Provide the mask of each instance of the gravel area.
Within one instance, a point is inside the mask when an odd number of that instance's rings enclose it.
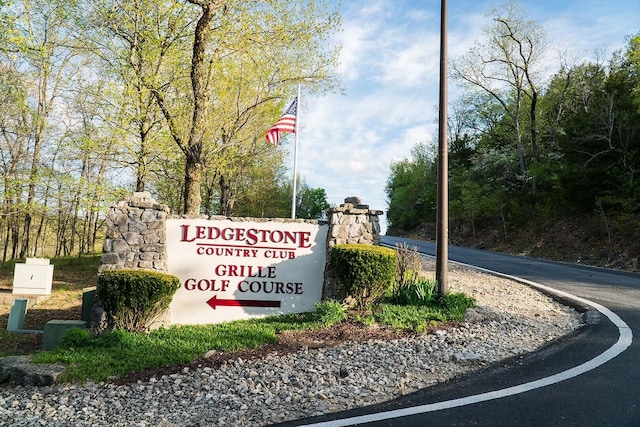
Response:
[[[228,362],[218,369],[208,367],[186,368],[181,372],[131,384],[118,385],[110,383],[40,387],[0,387],[0,426],[262,426],[377,403],[433,385],[506,358],[532,351],[582,326],[579,313],[524,285],[457,266],[450,266],[449,281],[450,291],[467,293],[476,299],[477,307],[469,312],[465,322],[456,327],[401,339],[348,343],[328,348],[306,349],[286,355],[268,355],[258,360],[246,361],[239,359]]]

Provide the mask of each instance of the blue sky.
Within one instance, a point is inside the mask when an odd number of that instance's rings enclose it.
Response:
[[[342,0],[343,31],[338,36],[342,46],[340,72],[345,93],[306,98],[303,89],[298,148],[298,173],[304,177],[309,187],[326,189],[330,205],[339,205],[347,196],[358,196],[373,209],[387,210],[387,202],[384,190],[391,162],[410,157],[410,149],[419,142],[437,143],[437,117],[439,61],[440,0]],[[596,51],[603,52],[607,60],[615,50],[626,46],[626,37],[640,32],[640,2],[636,0],[519,0],[518,4],[526,9],[526,16],[544,27],[550,44],[548,56],[550,74],[556,70],[561,51],[579,60],[596,58]],[[504,1],[448,0],[448,46],[450,58],[464,54],[476,40],[482,40],[482,28],[490,23],[487,12]],[[457,88],[449,82],[450,105],[455,99]],[[286,147],[292,150],[293,137]]]

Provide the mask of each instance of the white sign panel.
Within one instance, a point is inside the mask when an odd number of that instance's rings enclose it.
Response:
[[[54,267],[54,265],[49,264],[49,259],[43,259],[27,258],[26,263],[16,263],[14,268],[13,289],[11,293],[25,295],[51,295]]]
[[[207,324],[275,314],[294,313],[312,311],[321,298],[326,254],[326,241],[328,226],[307,223],[234,221],[229,220],[179,219],[168,219],[167,224],[167,251],[168,273],[177,276],[182,284],[174,296],[171,307],[171,324]]]

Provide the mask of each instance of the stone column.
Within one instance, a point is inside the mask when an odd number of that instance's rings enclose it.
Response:
[[[107,222],[107,228],[99,272],[106,270],[123,269],[143,269],[167,272],[166,237],[166,220],[169,213],[169,206],[158,204],[148,192],[137,192],[126,200],[111,206],[106,218]]]
[[[383,215],[383,211],[369,209],[368,205],[362,204],[360,197],[347,197],[339,207],[331,208],[328,215],[329,226],[327,248],[327,260],[325,268],[325,279],[322,300],[332,299],[340,301],[346,297],[346,290],[340,285],[330,264],[330,249],[337,244],[367,244],[378,245],[380,241],[380,231],[379,216]]]
[[[132,269],[154,270],[167,273],[166,236],[166,221],[169,211],[168,206],[159,204],[154,200],[148,192],[136,192],[128,199],[112,205],[106,217],[107,223],[107,228],[99,272],[109,270]],[[96,335],[110,328],[108,320],[97,293],[94,298],[90,316],[92,333]],[[169,315],[167,311],[153,327],[168,323]]]

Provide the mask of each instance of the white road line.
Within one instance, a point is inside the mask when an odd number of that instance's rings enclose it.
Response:
[[[528,280],[463,263],[458,263],[466,266],[491,274],[518,281],[565,298],[569,298],[596,309],[610,320],[619,329],[619,337],[616,343],[604,352],[590,360],[573,368],[548,377],[515,386],[471,396],[440,402],[384,412],[306,425],[310,427],[330,427],[349,426],[431,412],[473,404],[514,395],[555,384],[588,372],[606,363],[626,350],[632,342],[633,335],[628,325],[616,314],[604,306],[577,296],[542,285]]]

